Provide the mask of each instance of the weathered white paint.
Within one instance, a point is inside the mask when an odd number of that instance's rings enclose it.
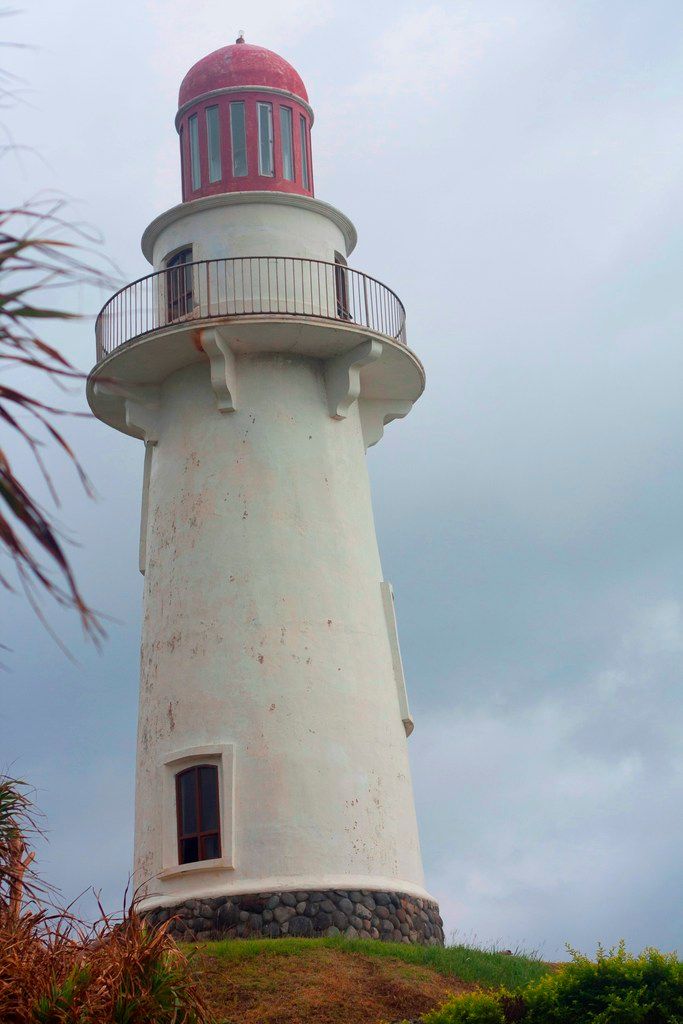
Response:
[[[381,590],[382,574],[375,535],[358,406],[341,421],[329,417],[321,362],[307,357],[265,354],[237,357],[240,404],[228,417],[218,414],[208,368],[200,363],[174,373],[162,386],[160,432],[150,478],[137,785],[136,879],[153,878],[162,870],[164,818],[174,811],[164,801],[160,763],[167,753],[201,745],[235,744],[235,868],[226,873],[207,868],[201,884],[217,893],[249,884],[261,891],[274,876],[281,887],[322,886],[331,874],[348,888],[371,876],[391,880],[394,889],[422,892],[423,879],[404,729]],[[195,894],[196,872],[156,880],[152,889],[161,896],[182,899]]]
[[[168,256],[189,244],[193,244],[193,260],[258,256],[283,256],[322,260],[333,264],[336,251],[347,257],[356,244],[356,231],[350,220],[333,206],[311,197],[274,192],[246,192],[217,194],[180,204],[157,217],[144,232],[142,240],[143,253],[156,269],[162,269]]]
[[[196,330],[184,324],[159,331],[112,354],[90,378],[88,393],[94,412],[120,429],[156,443],[145,480],[144,549],[145,584],[136,791],[135,883],[146,884],[146,906],[175,903],[191,897],[287,889],[393,889],[426,898],[405,737],[410,720],[393,620],[388,615],[365,461],[365,446],[378,440],[388,419],[405,415],[424,386],[420,362],[404,345],[365,336],[354,324],[244,317]],[[330,259],[349,248],[341,214],[316,202],[254,201],[252,193],[242,204],[235,195],[187,204],[158,219],[145,234],[156,266],[177,247],[191,243],[195,258],[271,254]],[[220,767],[224,846],[221,861],[178,866],[172,779],[176,769],[204,759]],[[134,403],[135,381],[145,401]]]

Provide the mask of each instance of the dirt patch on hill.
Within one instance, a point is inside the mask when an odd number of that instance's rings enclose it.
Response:
[[[305,956],[282,956],[265,952],[255,957],[237,961],[227,960],[202,953],[194,960],[212,1010],[220,1024],[377,1024],[381,1022],[411,1020],[439,1005],[449,996],[472,990],[475,986],[444,977],[429,969],[389,958],[377,958],[326,948],[310,950]]]

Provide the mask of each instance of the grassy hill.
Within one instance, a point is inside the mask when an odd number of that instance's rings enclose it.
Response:
[[[428,948],[372,941],[333,939],[281,939],[277,940],[230,940],[192,945],[184,948],[192,952],[194,968],[217,1021],[223,1024],[383,1024],[416,1019],[451,996],[481,987],[515,989],[548,973],[553,968],[534,958],[493,953],[462,946]]]

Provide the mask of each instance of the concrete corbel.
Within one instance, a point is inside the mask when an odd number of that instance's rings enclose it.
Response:
[[[156,445],[159,439],[159,403],[144,403],[127,398],[125,402],[125,418],[127,427],[134,433],[145,441],[146,445]]]
[[[351,350],[326,360],[325,365],[325,379],[330,415],[336,419],[342,419],[346,417],[353,402],[357,400],[360,394],[360,371],[362,367],[379,359],[382,353],[382,344],[378,341],[368,339]]]
[[[359,406],[364,443],[366,449],[374,445],[382,438],[385,425],[395,419],[405,417],[410,411],[414,403],[410,400],[374,399],[360,399]]]
[[[113,381],[97,381],[94,386],[95,395],[104,396],[110,401],[123,407],[126,425],[132,434],[145,441],[146,444],[156,444],[159,438],[159,389],[155,386],[126,386]]]
[[[236,407],[236,388],[237,382],[235,357],[226,340],[216,328],[206,328],[201,333],[201,344],[210,361],[211,384],[215,394],[219,411],[223,413],[235,411]]]

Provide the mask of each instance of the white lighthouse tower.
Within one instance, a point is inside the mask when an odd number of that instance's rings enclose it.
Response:
[[[347,216],[314,196],[310,137],[313,115],[303,81],[284,58],[240,39],[197,62],[181,84],[178,115],[183,202],[157,217],[143,234],[142,247],[155,272],[117,292],[105,306],[97,321],[97,363],[88,380],[88,401],[100,420],[145,442],[139,569],[145,574],[136,789],[135,882],[144,888],[143,909],[152,923],[173,917],[180,937],[338,934],[424,943],[443,942],[441,917],[424,884],[407,749],[412,728],[398,644],[391,585],[382,577],[364,451],[381,439],[385,423],[407,414],[425,386],[422,365],[406,344],[404,307],[391,289],[346,264],[357,235]]]

